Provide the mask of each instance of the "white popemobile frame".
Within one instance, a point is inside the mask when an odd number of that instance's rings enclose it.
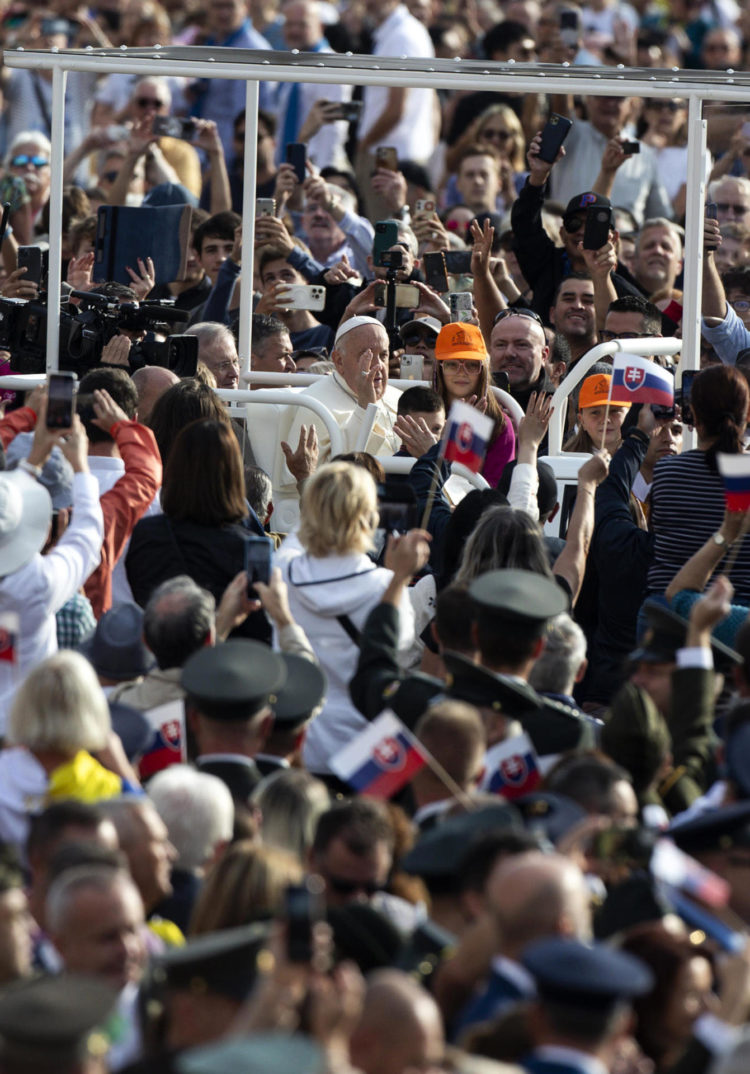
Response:
[[[696,369],[699,363],[703,206],[705,199],[706,124],[702,117],[703,101],[718,101],[737,106],[750,102],[750,73],[639,69],[635,68],[506,63],[443,59],[385,58],[348,54],[319,55],[202,47],[121,48],[117,49],[52,50],[17,49],[3,52],[6,67],[52,71],[52,149],[51,160],[49,293],[59,295],[61,283],[64,99],[67,71],[111,72],[169,77],[175,75],[195,79],[207,77],[246,81],[246,114],[251,123],[257,116],[260,81],[330,83],[332,79],[346,85],[420,87],[476,91],[502,86],[519,93],[575,94],[669,98],[678,96],[688,101],[687,201],[682,341],[645,339],[616,341],[593,348],[555,393],[556,412],[550,427],[550,457],[559,459],[562,433],[562,402],[596,358],[616,352],[674,354],[682,350],[681,368]],[[257,168],[257,140],[250,135],[245,140],[243,212],[243,246],[245,269],[241,275],[239,351],[243,366],[243,380],[281,387],[290,381],[285,374],[253,374],[250,370],[255,181]],[[57,369],[59,321],[47,318],[47,371]],[[239,389],[231,401],[244,403],[247,394]],[[297,374],[295,384],[307,383],[307,378]],[[12,378],[0,378],[10,388]],[[405,387],[416,382],[395,382]]]

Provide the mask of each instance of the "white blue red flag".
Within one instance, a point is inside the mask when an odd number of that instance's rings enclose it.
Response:
[[[537,756],[528,734],[523,733],[510,739],[500,742],[488,751],[485,758],[485,770],[482,781],[482,789],[500,795],[509,800],[521,797],[533,791],[540,784],[541,776]]]
[[[622,352],[616,355],[614,359],[611,385],[610,402],[647,403],[670,407],[674,406],[674,379],[671,373],[646,358]]]
[[[443,438],[443,457],[446,461],[461,463],[474,473],[478,473],[482,468],[488,444],[494,428],[492,419],[467,403],[456,401],[451,406]]]
[[[750,509],[750,455],[744,454],[736,455],[732,454],[718,453],[716,458],[719,471],[724,485],[726,504],[729,510],[735,512],[743,512]]]
[[[331,758],[330,765],[333,772],[363,795],[386,799],[398,792],[427,762],[425,751],[392,711],[386,710],[370,724],[345,747]]]

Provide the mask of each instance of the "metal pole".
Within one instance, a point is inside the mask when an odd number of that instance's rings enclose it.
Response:
[[[251,369],[252,332],[251,328],[254,266],[255,216],[255,200],[257,173],[257,119],[259,99],[259,81],[249,79],[246,83],[246,97],[242,229],[242,267],[240,279],[239,354],[243,373]]]
[[[64,150],[64,118],[67,71],[57,65],[53,70],[52,86],[50,211],[49,216],[49,258],[46,351],[46,368],[49,373],[59,369],[59,310],[61,287],[62,213]]]

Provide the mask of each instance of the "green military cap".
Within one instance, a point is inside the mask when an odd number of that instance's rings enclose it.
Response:
[[[521,831],[523,827],[521,816],[513,804],[500,802],[469,813],[464,813],[449,817],[423,833],[415,844],[400,862],[400,868],[406,872],[429,880],[434,878],[457,877],[460,872],[463,862],[477,839],[488,832],[500,829]]]
[[[568,610],[569,600],[563,589],[552,580],[536,572],[516,569],[503,569],[488,572],[474,579],[468,590],[469,595],[479,607],[480,616],[487,616],[494,622],[507,625],[514,635],[533,638],[541,636],[548,620]]]
[[[677,651],[685,646],[689,622],[658,600],[651,599],[644,603],[643,609],[648,624],[637,649],[629,655],[632,662],[666,663],[675,663]],[[727,672],[734,664],[742,664],[743,658],[734,650],[712,636],[711,645],[715,666],[718,671]]]
[[[276,692],[276,698],[272,705],[276,723],[291,726],[297,725],[310,718],[323,701],[328,687],[327,677],[317,662],[293,653],[279,653],[287,671],[285,684]]]
[[[177,1058],[176,1066],[180,1074],[227,1074],[232,1071],[244,1074],[289,1074],[290,1070],[297,1074],[324,1074],[328,1066],[325,1054],[322,1049],[311,1037],[283,1032],[269,1032],[223,1039],[211,1044],[188,1050]]]
[[[255,714],[274,701],[286,678],[286,667],[280,655],[261,643],[243,639],[232,639],[213,647],[203,647],[189,658],[182,670],[181,684],[188,697],[203,714],[214,719],[245,719]]]
[[[255,923],[250,925],[216,931],[190,939],[185,945],[170,950],[153,961],[151,971],[152,982],[156,988],[165,987],[196,994],[215,993],[239,1000],[245,999],[252,989],[258,977],[258,956],[267,944],[270,928],[269,923]]]
[[[49,1069],[54,1063],[63,1066],[88,1055],[105,1056],[111,1041],[107,1033],[98,1028],[107,1022],[117,1002],[117,994],[98,979],[76,974],[62,974],[58,976],[35,977],[7,987],[0,992],[0,1065],[15,1063],[33,1068]]]
[[[333,943],[338,960],[352,960],[365,975],[375,969],[394,965],[401,949],[403,940],[400,932],[385,914],[367,902],[351,902],[341,906],[328,908],[326,918],[333,935]]]
[[[693,818],[682,821],[678,819],[669,827],[668,834],[679,848],[691,855],[709,851],[728,851],[736,847],[750,848],[750,801],[743,800],[717,809],[704,812]]]
[[[537,791],[515,800],[513,804],[520,813],[526,828],[535,835],[545,838],[554,844],[577,824],[586,818],[587,814],[583,808],[566,796],[546,791]]]

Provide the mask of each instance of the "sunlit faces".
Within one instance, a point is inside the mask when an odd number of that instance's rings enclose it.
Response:
[[[511,388],[522,390],[533,384],[540,376],[548,351],[543,326],[527,317],[517,316],[507,316],[493,327],[490,345],[491,368],[493,372],[505,372],[508,376]]]
[[[477,393],[479,387],[483,364],[480,360],[468,359],[448,359],[440,362],[438,367],[441,372],[446,388],[451,400],[467,398]]]
[[[266,337],[259,345],[253,344],[252,355],[252,370],[262,372],[294,372],[296,368],[292,355],[292,345],[288,332],[282,332]]]
[[[663,288],[672,288],[682,266],[682,249],[680,239],[673,229],[664,225],[655,225],[642,232],[637,243],[635,262],[635,274],[637,279],[650,293]]]
[[[550,312],[550,319],[556,330],[570,339],[593,339],[595,331],[594,289],[592,280],[567,279],[561,286],[555,303]]]
[[[476,212],[483,210],[491,211],[495,209],[496,198],[499,190],[499,168],[496,159],[489,154],[468,156],[460,164],[456,179],[456,187],[466,205]]]
[[[338,372],[355,395],[359,393],[364,373],[376,366],[377,370],[373,382],[376,398],[380,399],[384,395],[388,380],[389,341],[385,330],[381,325],[367,324],[351,330],[343,336],[333,350],[331,358]]]
[[[233,239],[227,239],[216,236],[204,236],[201,251],[196,251],[196,256],[200,265],[211,280],[215,283],[221,265],[228,259],[232,252],[234,245]]]

